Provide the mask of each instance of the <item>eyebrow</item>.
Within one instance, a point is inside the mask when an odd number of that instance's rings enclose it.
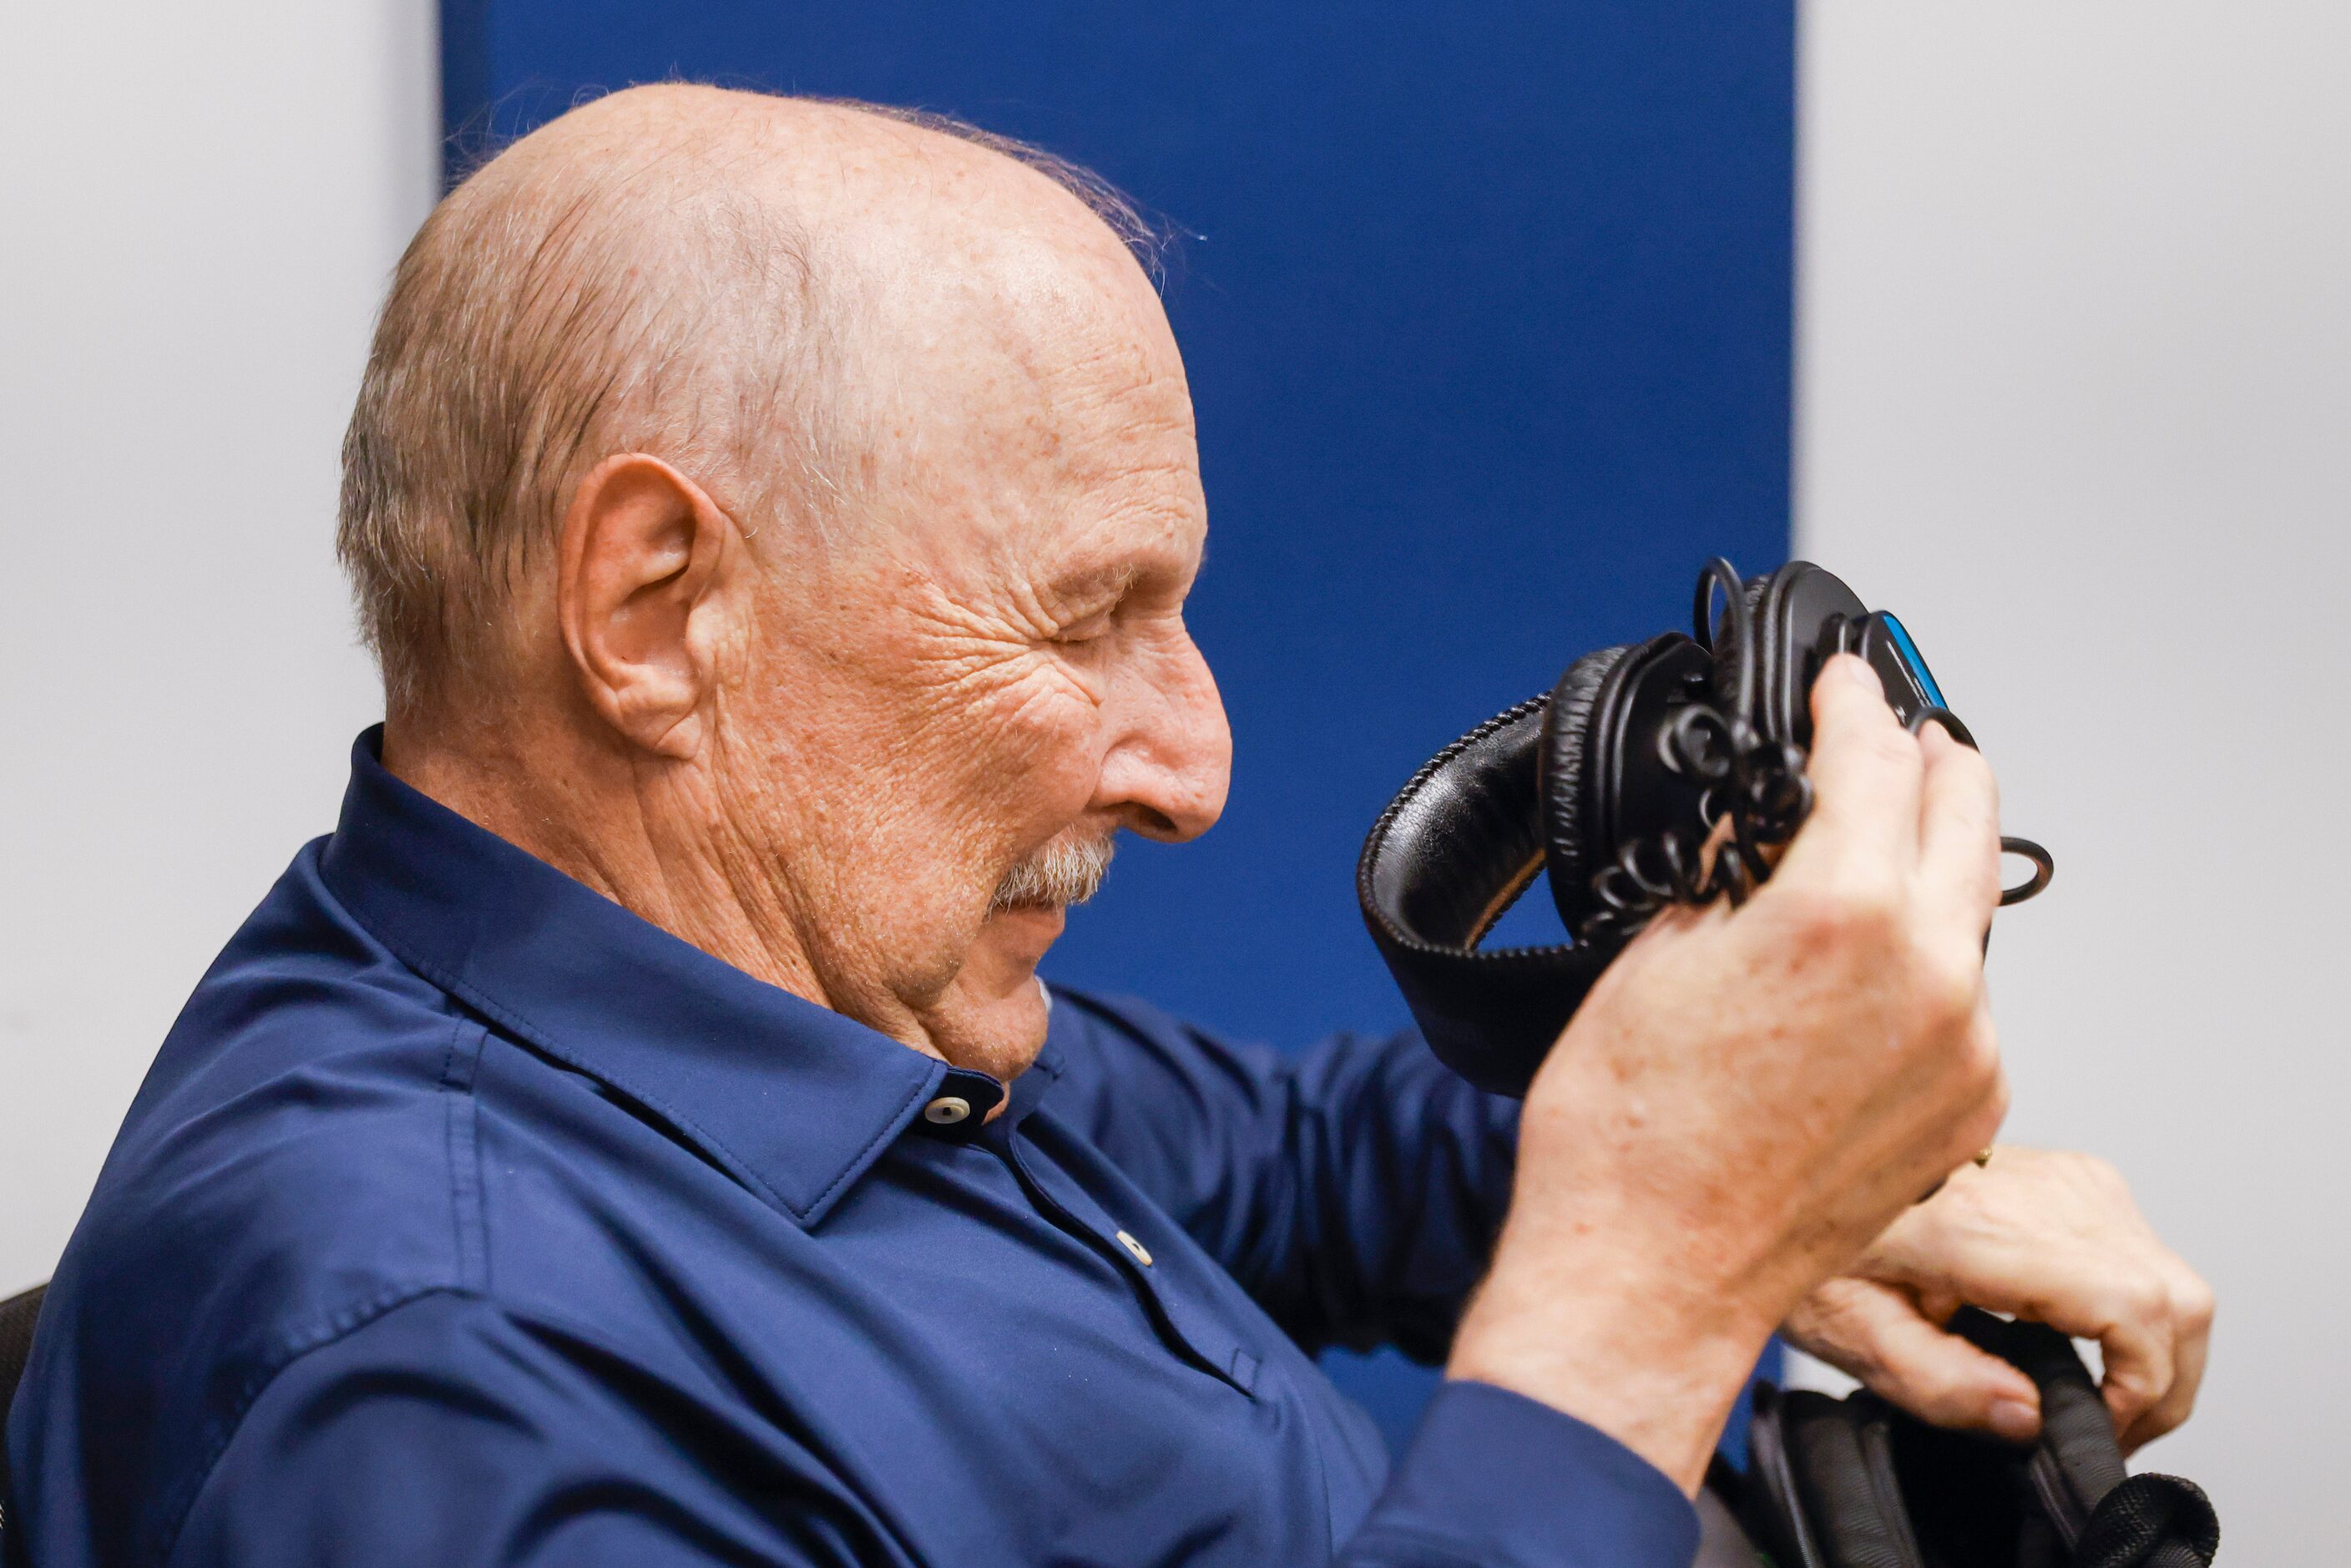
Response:
[[[1113,564],[1102,564],[1080,568],[1052,580],[1049,587],[1055,597],[1068,600],[1089,601],[1096,599],[1123,597],[1147,570],[1130,560]]]

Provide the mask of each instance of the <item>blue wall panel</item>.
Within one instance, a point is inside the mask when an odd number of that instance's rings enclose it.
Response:
[[[1062,980],[1136,992],[1217,1026],[1289,1045],[1337,1027],[1392,1029],[1403,1012],[1361,928],[1351,892],[1353,855],[1376,810],[1426,754],[1486,715],[1549,685],[1572,654],[1682,623],[1696,567],[1718,551],[1755,571],[1784,557],[1788,535],[1793,89],[1792,0],[1457,0],[1443,5],[1175,0],[1149,6],[890,0],[824,7],[785,0],[446,0],[444,75],[455,164],[594,90],[671,77],[927,106],[1038,142],[1092,166],[1184,231],[1165,290],[1196,400],[1212,534],[1192,622],[1223,686],[1237,736],[1233,800],[1225,823],[1196,846],[1127,846],[1101,900],[1079,914],[1048,968]],[[1392,1432],[1406,1422],[1423,1385],[1396,1367],[1343,1369]],[[1539,929],[1540,898],[1511,919]]]

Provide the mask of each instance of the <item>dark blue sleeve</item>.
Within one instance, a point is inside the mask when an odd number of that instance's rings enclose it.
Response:
[[[1051,1104],[1217,1258],[1289,1333],[1308,1348],[1394,1344],[1422,1362],[1441,1360],[1465,1301],[1483,1272],[1508,1201],[1516,1143],[1516,1103],[1478,1092],[1436,1060],[1416,1035],[1334,1037],[1294,1056],[1225,1040],[1141,1004],[1057,990],[1051,1040],[1063,1062]]]
[[[810,1456],[766,1423],[750,1431],[739,1416],[563,1328],[521,1320],[480,1299],[440,1291],[413,1299],[295,1356],[260,1390],[195,1495],[167,1560],[175,1568],[507,1568],[517,1564],[641,1568],[713,1564],[841,1565],[909,1562],[872,1512]]]
[[[1450,1380],[1439,1387],[1374,1511],[1336,1559],[1342,1568],[1687,1568],[1700,1542],[1696,1509],[1665,1475],[1602,1432],[1539,1403],[1489,1385]]]

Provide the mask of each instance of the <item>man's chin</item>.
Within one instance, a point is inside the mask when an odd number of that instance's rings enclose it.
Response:
[[[1023,966],[1030,974],[1066,926],[1066,910],[1059,905],[1023,905],[996,912],[984,922],[976,947],[994,949],[1002,958]]]
[[[999,973],[982,978],[967,967],[956,984],[942,1012],[933,1019],[933,1040],[940,1053],[955,1065],[985,1072],[1008,1083],[1028,1069],[1045,1042],[1050,1009],[1032,967],[1015,981]]]
[[[1026,1069],[1044,1041],[1048,1008],[1036,975],[1037,966],[1064,927],[1066,912],[1059,905],[1026,905],[994,913],[984,921],[934,1024],[934,1037],[952,1062],[1008,1080]]]

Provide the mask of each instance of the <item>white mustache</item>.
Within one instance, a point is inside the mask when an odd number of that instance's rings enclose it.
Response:
[[[1013,866],[1003,877],[990,902],[988,915],[1022,908],[1056,908],[1086,903],[1099,891],[1114,854],[1114,837],[1107,832],[1098,838],[1073,841],[1059,837]]]

